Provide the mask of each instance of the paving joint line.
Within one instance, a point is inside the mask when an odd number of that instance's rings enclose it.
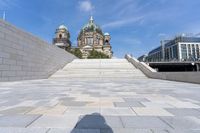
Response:
[[[123,128],[125,128],[125,124],[123,122],[121,117],[123,116],[119,116],[119,118],[122,124]]]
[[[26,128],[32,124],[41,117],[44,115],[39,115],[37,118],[32,121],[27,125],[24,127]]]
[[[176,129],[174,127],[169,124],[169,123],[162,119],[160,118],[162,117],[158,117],[160,120],[166,124],[173,129]]]
[[[137,115],[135,116],[139,116],[134,110],[132,107],[128,107]]]
[[[48,133],[51,129],[50,127],[45,133]]]

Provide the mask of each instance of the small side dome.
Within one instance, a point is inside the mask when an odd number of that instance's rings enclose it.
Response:
[[[105,33],[104,36],[110,36],[110,34],[109,33]]]
[[[68,28],[64,25],[60,25],[58,29],[63,29],[68,30]]]

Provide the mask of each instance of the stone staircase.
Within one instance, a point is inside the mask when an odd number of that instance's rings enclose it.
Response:
[[[130,63],[125,59],[82,59],[75,59],[74,61],[66,65],[63,69],[58,71],[53,75],[52,74],[51,78],[136,78],[134,79],[146,78],[146,77],[141,71],[137,69]]]

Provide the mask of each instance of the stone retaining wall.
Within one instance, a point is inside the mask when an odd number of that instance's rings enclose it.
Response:
[[[129,56],[131,55],[126,55],[126,57],[125,58],[130,62],[137,68],[141,70],[146,76],[150,78],[159,79],[175,81],[183,82],[194,83],[200,84],[200,72],[158,72],[153,69],[147,65],[143,62],[139,62],[138,60],[133,57]]]
[[[34,36],[29,33],[25,32],[6,22],[2,20],[0,20],[0,81],[14,81],[23,80],[40,79],[47,78],[58,70],[63,67],[74,59],[77,58],[71,54],[44,41]]]

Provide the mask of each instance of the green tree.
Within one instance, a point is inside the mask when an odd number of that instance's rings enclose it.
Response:
[[[82,57],[82,53],[79,48],[74,48],[76,49],[72,49],[68,50],[70,49],[66,50],[71,53],[77,57],[81,59]]]
[[[108,59],[109,57],[109,56],[101,52],[99,52],[93,49],[89,54],[88,59]]]

